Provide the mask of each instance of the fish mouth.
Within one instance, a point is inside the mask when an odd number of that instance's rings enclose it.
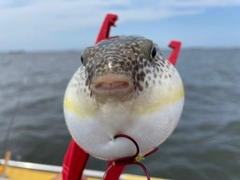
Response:
[[[124,75],[112,74],[108,74],[106,75],[100,76],[94,79],[92,84],[91,87],[92,90],[95,94],[103,96],[109,96],[107,95],[115,96],[119,96],[124,95],[129,93],[134,89],[132,81],[127,77]]]

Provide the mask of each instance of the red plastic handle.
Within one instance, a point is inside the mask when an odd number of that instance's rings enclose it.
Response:
[[[168,59],[173,65],[175,65],[180,51],[181,46],[181,42],[179,41],[171,41],[168,46],[173,49],[173,50]]]
[[[114,14],[107,14],[100,30],[97,38],[95,44],[96,44],[102,40],[108,38],[110,33],[110,30],[111,26],[116,26],[115,24],[116,20],[117,22],[118,16]]]
[[[89,157],[89,154],[87,153],[77,145],[75,141],[72,138],[72,140],[65,155],[63,164],[62,169],[62,176],[63,180],[81,180],[82,174],[83,171],[85,167]]]

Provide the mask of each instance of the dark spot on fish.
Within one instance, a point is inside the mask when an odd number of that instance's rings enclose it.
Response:
[[[145,75],[144,71],[142,71],[139,73],[140,77],[145,77],[146,73]]]
[[[139,67],[137,64],[134,69],[136,70],[134,71],[138,71]]]
[[[165,63],[164,65],[163,61],[160,61],[160,64],[164,67],[165,67]]]
[[[131,64],[128,60],[127,65],[128,66],[132,65]]]
[[[88,78],[87,80],[86,78],[85,85],[88,86],[89,82]]]
[[[147,80],[145,83],[145,87],[148,88],[148,84],[149,85]]]
[[[126,65],[125,64],[125,62],[123,61],[121,61],[118,63],[122,66]],[[113,65],[113,64],[112,63],[112,65]],[[115,65],[115,64],[114,63],[114,65]]]
[[[144,64],[145,68],[147,65],[147,61],[145,61]]]
[[[140,85],[141,84],[137,82],[137,86],[140,91],[143,91],[143,87]]]
[[[141,80],[140,79],[140,75],[138,73],[137,75],[137,81]]]
[[[118,71],[118,67],[113,67],[115,68],[112,68],[114,72],[117,72]]]
[[[148,69],[146,71],[147,74],[152,72]]]

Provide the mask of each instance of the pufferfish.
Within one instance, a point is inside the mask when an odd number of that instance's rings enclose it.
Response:
[[[180,118],[182,112],[184,101],[184,89],[182,81],[179,74],[175,68],[168,60],[164,59],[157,45],[150,40],[140,36],[119,36],[100,41],[96,46],[88,47],[82,52],[81,58],[82,64],[75,73],[67,86],[64,98],[64,110],[65,120],[71,135],[81,148],[91,155],[104,160],[114,160],[120,158],[132,156],[136,153],[136,147],[133,142],[126,138],[113,138],[119,134],[125,134],[135,140],[139,147],[139,153],[142,157],[160,145],[174,130]]]

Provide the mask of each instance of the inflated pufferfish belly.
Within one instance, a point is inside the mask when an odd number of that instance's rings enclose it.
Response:
[[[139,145],[141,155],[143,156],[157,147],[173,132],[181,115],[184,101],[184,88],[180,77],[176,69],[168,61],[164,59],[158,47],[152,41],[139,36],[120,36],[102,41],[95,46],[86,48],[83,52],[81,58],[83,64],[75,73],[69,83],[65,93],[64,102],[64,113],[66,122],[70,132],[77,143],[89,154],[101,159],[110,160],[134,155],[136,151],[136,147],[129,139],[123,138],[113,138],[118,134],[125,134],[132,137]]]

